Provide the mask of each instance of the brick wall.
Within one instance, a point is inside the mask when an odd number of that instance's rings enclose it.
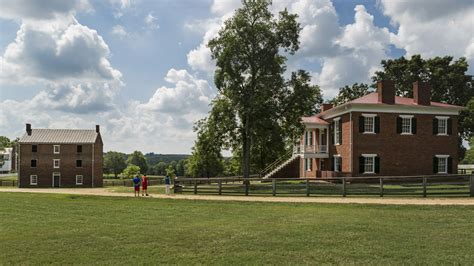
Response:
[[[52,187],[52,183],[53,173],[60,172],[60,183],[61,187],[92,187],[92,144],[82,144],[82,153],[77,153],[77,144],[60,144],[60,154],[53,154],[53,144],[37,144],[38,149],[36,153],[32,153],[32,144],[20,144],[20,160],[19,164],[20,168],[20,187]],[[94,147],[96,153],[94,166],[95,172],[95,186],[102,186],[102,143]],[[38,175],[38,185],[30,185],[30,175]],[[76,185],[76,175],[83,175],[83,185]],[[53,168],[53,159],[60,159],[60,169]],[[31,159],[37,159],[37,167],[32,169],[31,165]],[[76,160],[82,160],[82,167],[76,167]]]

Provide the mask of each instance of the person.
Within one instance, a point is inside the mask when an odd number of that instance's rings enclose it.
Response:
[[[142,177],[142,196],[149,196],[147,192],[148,180],[147,176],[146,175],[145,173]]]
[[[170,193],[170,188],[171,180],[168,174],[167,176],[166,174],[165,179],[165,191],[166,195],[169,195]]]
[[[134,189],[135,197],[139,196],[140,190],[140,185],[141,181],[138,175],[136,175],[133,179]]]

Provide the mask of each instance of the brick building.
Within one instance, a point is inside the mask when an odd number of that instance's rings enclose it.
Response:
[[[101,187],[103,175],[103,144],[100,133],[100,128],[97,124],[96,130],[49,129],[32,129],[30,124],[26,124],[26,133],[19,140],[18,168],[19,174],[19,187]]]
[[[395,96],[395,89],[393,81],[382,81],[377,84],[377,91],[365,96],[335,107],[329,104],[323,104],[321,113],[311,117],[306,117],[302,119],[305,126],[305,131],[291,159],[285,162],[280,168],[286,173],[286,177],[321,177],[344,176],[389,176],[422,175],[457,173],[458,155],[458,116],[463,107],[430,101],[430,88],[426,83],[414,82],[414,97],[410,98]],[[273,177],[280,177],[276,170]]]

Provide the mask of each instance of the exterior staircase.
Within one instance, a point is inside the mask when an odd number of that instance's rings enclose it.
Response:
[[[279,158],[275,161],[266,167],[260,174],[261,177],[265,179],[270,178],[276,173],[289,164],[295,160],[300,158],[300,154],[295,153],[291,151]]]

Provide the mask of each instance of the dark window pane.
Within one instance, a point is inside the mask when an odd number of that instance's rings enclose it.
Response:
[[[37,165],[37,160],[31,160],[31,167],[36,167]]]
[[[37,145],[32,145],[32,152],[37,152]]]
[[[82,160],[76,160],[76,167],[82,167]]]
[[[77,153],[82,153],[82,145],[77,145]]]

